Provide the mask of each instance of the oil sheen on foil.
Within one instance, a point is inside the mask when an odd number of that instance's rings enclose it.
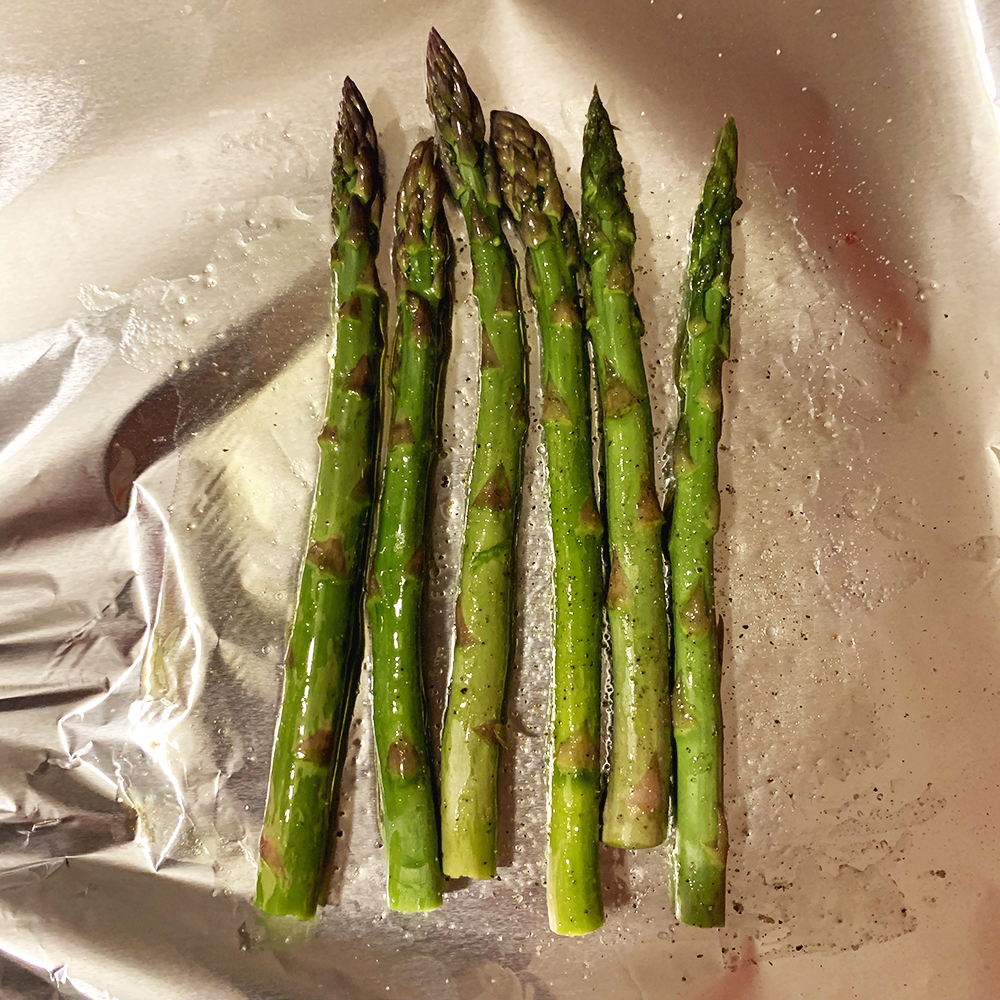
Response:
[[[492,0],[451,5],[253,0],[58,6],[12,0],[5,8],[0,97],[0,463],[0,644],[0,994],[16,998],[430,998],[526,1000],[593,998],[982,997],[1000,993],[996,822],[1000,543],[998,519],[1000,334],[1000,157],[994,79],[1000,9],[994,2],[750,2]],[[674,408],[671,364],[688,230],[716,129],[731,112],[741,131],[732,357],[726,371],[717,570],[725,634],[726,786],[731,848],[727,927],[709,932],[676,925],[666,886],[666,853],[602,850],[607,925],[581,941],[555,937],[546,926],[544,872],[552,569],[534,317],[529,316],[532,413],[520,539],[517,637],[498,879],[450,890],[440,911],[418,916],[388,913],[376,812],[369,697],[364,680],[352,726],[328,906],[313,924],[262,922],[249,903],[281,680],[281,663],[315,473],[331,335],[328,279],[330,147],[341,80],[350,73],[373,109],[392,193],[412,144],[431,130],[423,95],[423,49],[432,23],[456,51],[484,105],[521,112],[549,137],[569,201],[578,203],[582,124],[595,81],[617,126],[638,233],[636,282],[661,471]],[[436,472],[427,635],[429,680],[440,723],[477,400],[477,327],[466,248],[458,254],[455,344],[447,375],[444,454]]]

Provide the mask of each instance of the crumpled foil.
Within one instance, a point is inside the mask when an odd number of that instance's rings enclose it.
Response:
[[[0,991],[5,998],[405,998],[525,1000],[593,998],[984,997],[1000,994],[996,810],[1000,411],[998,119],[994,78],[1000,10],[995,0],[867,4],[657,0],[484,0],[452,5],[254,0],[52,6],[13,0],[5,6],[0,102],[2,564]],[[249,903],[280,688],[282,655],[310,502],[329,351],[329,161],[341,79],[350,73],[372,106],[393,193],[410,147],[431,128],[423,97],[423,47],[432,22],[460,56],[484,105],[521,111],[549,137],[571,202],[578,199],[582,125],[595,80],[617,125],[638,232],[637,283],[661,468],[675,404],[669,379],[687,235],[714,135],[727,112],[740,124],[742,210],[736,218],[732,357],[726,375],[717,574],[725,634],[726,794],[732,843],[726,928],[709,932],[677,925],[666,889],[666,852],[603,851],[607,925],[585,939],[559,939],[547,929],[544,884],[547,694],[551,655],[552,569],[534,321],[529,315],[533,399],[521,536],[517,636],[499,878],[448,892],[442,909],[417,917],[386,911],[366,683],[358,697],[338,822],[329,904],[313,924],[262,920]],[[444,454],[435,481],[428,676],[440,721],[476,402],[476,323],[466,249],[459,256],[455,347],[447,375]]]

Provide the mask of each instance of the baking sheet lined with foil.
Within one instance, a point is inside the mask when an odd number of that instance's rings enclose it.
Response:
[[[708,13],[682,2],[482,2],[450,5],[209,1],[172,7],[9,4],[5,16],[0,174],[2,561],[0,988],[12,997],[430,997],[441,998],[987,996],[997,992],[996,681],[1000,456],[996,173],[1000,163],[993,73],[997,4],[723,3]],[[529,315],[532,409],[521,533],[517,637],[499,879],[449,890],[441,910],[415,917],[386,911],[366,683],[352,727],[329,904],[314,924],[262,923],[249,903],[281,680],[280,668],[313,485],[329,352],[329,161],[341,80],[350,73],[372,106],[393,194],[411,145],[431,130],[423,95],[423,49],[432,23],[461,58],[484,105],[521,112],[549,137],[570,202],[578,202],[582,124],[595,80],[617,126],[637,228],[637,285],[661,471],[674,404],[669,377],[687,235],[715,131],[729,112],[740,124],[742,200],[735,230],[733,354],[727,370],[717,568],[725,631],[724,685],[731,864],[726,928],[707,932],[676,925],[666,887],[666,852],[603,851],[607,925],[581,941],[552,936],[545,915],[546,736],[551,642],[552,565],[541,435],[537,332]],[[477,329],[466,250],[461,249],[443,457],[437,471],[426,649],[430,689],[443,695],[477,394]],[[387,215],[379,271],[389,284]]]

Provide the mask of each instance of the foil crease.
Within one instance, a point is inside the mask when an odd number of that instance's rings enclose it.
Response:
[[[998,993],[995,678],[1000,588],[997,226],[1000,137],[996,99],[1000,3],[790,5],[725,0],[709,12],[679,3],[494,0],[448,6],[210,0],[173,7],[62,5],[59,17],[20,0],[7,5],[0,93],[0,286],[0,520],[0,996],[15,998],[439,998],[459,1000],[835,996],[983,997]],[[638,233],[636,278],[662,483],[674,410],[672,355],[686,240],[715,128],[732,112],[741,128],[741,209],[735,229],[733,352],[726,372],[717,571],[725,637],[726,788],[731,848],[727,927],[704,932],[675,923],[666,883],[667,853],[602,850],[607,925],[581,941],[548,931],[544,887],[552,573],[535,319],[529,314],[531,412],[520,540],[516,661],[502,787],[501,869],[497,880],[451,888],[440,911],[413,917],[386,910],[366,667],[351,729],[327,906],[313,924],[262,919],[250,904],[288,627],[312,490],[331,336],[328,287],[330,146],[341,79],[349,72],[371,104],[393,193],[410,147],[431,130],[423,95],[423,45],[433,22],[461,58],[484,105],[522,112],[549,137],[570,203],[579,201],[580,136],[595,79],[617,125]],[[440,729],[477,399],[477,328],[467,247],[459,240],[454,348],[446,376],[443,452],[434,483],[426,641],[432,724]],[[379,272],[389,285],[387,216]]]

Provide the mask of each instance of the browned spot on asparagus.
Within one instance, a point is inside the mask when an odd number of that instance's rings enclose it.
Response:
[[[482,369],[500,369],[502,365],[488,333],[484,329],[482,332],[481,365]]]
[[[369,357],[366,352],[360,358],[353,368],[344,379],[341,387],[346,391],[352,391],[366,397],[372,394],[374,385]]]
[[[413,579],[422,579],[425,552],[425,548],[422,541],[416,549],[404,568],[405,575]]]
[[[679,477],[689,473],[694,469],[694,463],[690,454],[689,439],[686,426],[682,425],[675,434],[672,451],[672,458],[674,474]]]
[[[366,464],[364,472],[351,491],[352,498],[361,501],[370,501],[372,494],[372,478],[373,462],[370,458]]]
[[[343,576],[346,571],[346,556],[343,539],[338,536],[333,536],[323,541],[312,542],[307,554],[307,560],[315,565],[320,569],[338,576]]]
[[[509,509],[513,501],[513,493],[511,485],[504,468],[500,464],[483,486],[473,501],[475,506],[498,512]]]
[[[680,610],[681,627],[686,635],[690,637],[708,634],[711,627],[711,622],[707,611],[703,586],[700,582],[693,587],[687,600]]]
[[[550,321],[555,326],[573,327],[579,323],[579,314],[575,303],[569,296],[564,294],[554,301],[550,309]]]
[[[280,877],[285,877],[285,868],[281,857],[273,841],[262,835],[259,845],[259,854],[260,860],[266,864],[274,873]]]
[[[412,424],[409,417],[400,422],[394,423],[390,428],[388,446],[390,448],[400,445],[407,444],[412,444],[414,441],[414,436]]]
[[[608,292],[620,292],[626,294],[632,294],[634,281],[632,268],[628,260],[620,258],[612,263],[608,270],[605,285]]]
[[[358,321],[362,319],[364,308],[361,295],[355,293],[347,298],[342,305],[338,309],[338,317]]]
[[[651,480],[647,475],[643,475],[640,485],[640,490],[637,505],[637,513],[639,521],[648,526],[657,526],[663,524],[663,515],[656,495],[655,488]]]
[[[665,799],[665,791],[663,782],[660,772],[659,760],[655,755],[649,766],[638,783],[634,787],[629,796],[629,809],[639,813],[655,813],[664,807]]]
[[[456,642],[459,647],[466,647],[472,644],[476,638],[468,627],[463,612],[461,594],[456,598]]]
[[[511,314],[516,312],[518,308],[516,295],[511,272],[509,270],[505,270],[502,275],[496,303],[495,312]]]
[[[492,744],[502,746],[506,746],[506,728],[501,724],[494,721],[490,721],[474,727],[473,731],[485,741]]]
[[[587,495],[584,500],[579,510],[577,531],[586,534],[601,534],[603,530],[603,524],[592,495]]]
[[[613,608],[619,608],[626,604],[631,598],[631,588],[616,552],[612,558],[606,605]]]
[[[401,738],[394,741],[390,746],[387,753],[387,768],[392,775],[402,779],[408,779],[414,777],[418,772],[422,763],[419,752],[415,746],[406,739]]]
[[[556,750],[555,766],[563,770],[572,770],[576,771],[596,769],[598,762],[598,749],[596,743],[587,733],[577,733],[562,742]]]
[[[294,750],[294,754],[297,758],[318,764],[324,764],[328,761],[333,748],[333,735],[331,729],[321,729],[298,743]]]
[[[616,374],[612,374],[607,379],[601,405],[606,418],[612,418],[624,416],[638,405],[640,400],[626,382]]]
[[[556,422],[561,425],[570,426],[573,422],[568,406],[551,381],[546,384],[542,420],[548,422]]]

